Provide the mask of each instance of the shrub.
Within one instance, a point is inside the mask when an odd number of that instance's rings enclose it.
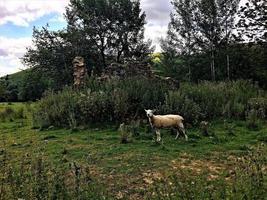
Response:
[[[248,81],[222,82],[213,83],[209,82],[203,82],[196,84],[183,83],[178,91],[169,90],[168,85],[164,82],[153,79],[149,79],[142,77],[134,77],[123,80],[111,79],[105,82],[101,82],[94,79],[88,79],[87,87],[79,91],[74,91],[70,88],[66,88],[61,92],[47,92],[43,99],[38,102],[34,114],[34,122],[40,126],[48,126],[52,125],[62,127],[68,127],[75,128],[76,126],[99,122],[128,122],[140,118],[144,118],[144,108],[158,109],[161,114],[173,113],[182,115],[187,122],[195,124],[202,120],[206,120],[223,117],[224,118],[233,118],[241,119],[245,118],[247,112],[253,108],[262,119],[266,116],[266,99],[263,92],[255,85]]]
[[[254,109],[250,110],[247,113],[246,119],[247,121],[247,126],[249,129],[256,130],[259,126],[259,120],[257,116],[257,111]]]
[[[189,122],[196,123],[199,119],[201,114],[201,110],[199,106],[194,101],[190,99],[180,92],[176,92],[170,91],[165,97],[165,102],[160,108],[161,113],[165,113],[165,114],[169,113],[173,113],[182,115],[185,119],[185,120]]]
[[[197,103],[200,107],[203,114],[206,118],[212,118],[220,116],[226,117],[230,117],[235,116],[240,117],[244,116],[245,107],[248,101],[252,97],[258,97],[260,89],[255,85],[248,81],[244,81],[240,80],[241,81],[227,82],[222,82],[214,83],[205,81],[198,84],[197,85],[193,84],[184,84],[181,88],[181,93],[185,94],[187,97]]]
[[[81,122],[83,123],[90,122],[97,122],[112,121],[113,119],[113,108],[111,100],[109,94],[103,91],[97,91],[91,92],[93,91],[89,90],[85,93],[80,93],[80,95],[77,103],[78,103]]]
[[[125,90],[119,89],[115,89],[113,92],[112,90],[111,99],[113,106],[114,110],[114,114],[113,118],[116,120],[121,120],[125,118],[128,114],[129,106],[130,106],[128,102],[128,94]]]
[[[49,125],[54,125],[58,127],[62,127],[66,126],[71,127],[74,125],[77,118],[78,113],[77,112],[77,93],[73,91],[73,90],[69,88],[65,88],[63,91],[56,93],[52,91],[47,91],[44,97],[39,101],[37,103],[33,112],[33,126],[46,127],[51,126]]]
[[[249,99],[248,104],[248,110],[254,110],[256,114],[259,119],[265,119],[267,116],[267,98],[261,97],[257,97],[259,98],[253,98]]]

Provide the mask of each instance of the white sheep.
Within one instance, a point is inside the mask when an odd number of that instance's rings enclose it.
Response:
[[[177,132],[177,134],[175,138],[176,140],[178,137],[180,132],[183,133],[184,136],[187,142],[188,138],[187,134],[186,136],[185,129],[183,123],[183,117],[179,115],[174,115],[170,114],[166,115],[155,115],[153,114],[153,110],[147,110],[145,109],[146,114],[149,119],[150,124],[152,128],[153,129],[155,130],[157,138],[157,142],[160,142],[161,140],[160,132],[159,129],[162,128],[175,128]]]

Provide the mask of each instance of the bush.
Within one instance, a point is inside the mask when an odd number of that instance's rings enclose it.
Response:
[[[74,125],[78,115],[77,110],[78,112],[77,106],[78,96],[76,92],[71,89],[67,88],[65,88],[62,92],[54,93],[56,92],[50,91],[46,92],[45,96],[39,101],[36,104],[35,108],[33,112],[33,126],[36,127],[46,128],[51,125],[57,126],[58,127],[62,127],[66,126],[71,127]]]
[[[254,110],[255,114],[256,114],[257,118],[262,119],[266,119],[267,115],[267,98],[261,97],[257,98],[253,98],[249,99],[248,104],[248,110]]]
[[[252,108],[258,112],[257,117],[264,118],[266,113],[266,99],[263,92],[255,85],[248,81],[222,82],[215,83],[207,82],[202,82],[198,84],[183,83],[178,91],[174,91],[168,90],[167,84],[157,80],[140,77],[135,77],[122,80],[112,79],[105,82],[101,82],[94,79],[89,79],[87,87],[83,90],[75,91],[69,88],[65,88],[62,92],[47,92],[43,99],[38,102],[34,114],[34,123],[44,127],[52,125],[62,127],[75,127],[81,125],[87,125],[91,123],[104,122],[116,122],[121,123],[145,117],[143,109],[152,109],[157,108],[160,114],[166,114],[170,113],[182,115],[187,122],[195,124],[201,120],[205,120],[223,117],[224,118],[231,118],[244,119],[248,111]]]
[[[198,85],[190,84],[185,84],[181,89],[181,93],[183,93],[190,99],[191,99],[199,105],[203,114],[207,118],[212,118],[220,116],[227,117],[236,117],[234,116],[240,117],[244,116],[245,106],[250,98],[258,96],[259,88],[248,81],[244,81],[240,80],[241,81],[227,82],[220,82],[216,83],[208,82],[202,82]]]
[[[91,90],[88,90],[87,93],[81,93],[78,100],[77,105],[79,108],[80,118],[82,123],[91,122],[97,122],[112,121],[113,119],[113,108],[111,100],[109,94],[102,91],[99,91],[91,92]]]
[[[199,106],[194,101],[190,99],[180,92],[174,92],[170,91],[165,97],[165,102],[160,108],[160,113],[165,113],[165,114],[169,113],[173,113],[182,115],[185,119],[185,120],[189,122],[196,123],[199,119],[201,114],[201,110]]]

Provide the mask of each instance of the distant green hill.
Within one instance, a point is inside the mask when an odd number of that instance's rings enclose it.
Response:
[[[20,71],[13,74],[8,75],[8,78],[9,84],[15,85],[19,87],[22,83],[23,79],[25,75],[29,70],[30,69],[25,69],[27,70]],[[5,81],[6,77],[7,76],[4,76],[0,78],[0,79],[4,79]]]

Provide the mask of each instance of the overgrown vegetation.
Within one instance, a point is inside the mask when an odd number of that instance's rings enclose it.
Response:
[[[143,110],[149,108],[157,108],[160,114],[174,113],[181,114],[185,119],[187,123],[196,124],[203,120],[207,120],[219,118],[230,119],[240,119],[251,118],[251,112],[257,112],[256,119],[266,119],[266,96],[265,92],[248,81],[222,82],[215,83],[205,82],[198,84],[183,83],[178,91],[169,91],[167,86],[162,83],[140,77],[123,80],[112,80],[105,83],[101,83],[95,80],[90,80],[86,89],[79,91],[74,91],[70,88],[66,88],[61,92],[48,92],[36,105],[36,110],[34,114],[34,118],[35,126],[47,127],[52,125],[59,127],[75,127],[78,125],[87,125],[100,122],[104,123],[111,122],[127,122],[145,117]]]
[[[29,154],[25,154],[18,163],[14,164],[12,157],[7,151],[6,149],[1,149],[0,162],[0,200],[17,199],[89,199],[108,199],[100,186],[91,177],[89,166],[81,166],[74,163],[63,165],[59,168],[53,164],[40,152],[36,158]]]

